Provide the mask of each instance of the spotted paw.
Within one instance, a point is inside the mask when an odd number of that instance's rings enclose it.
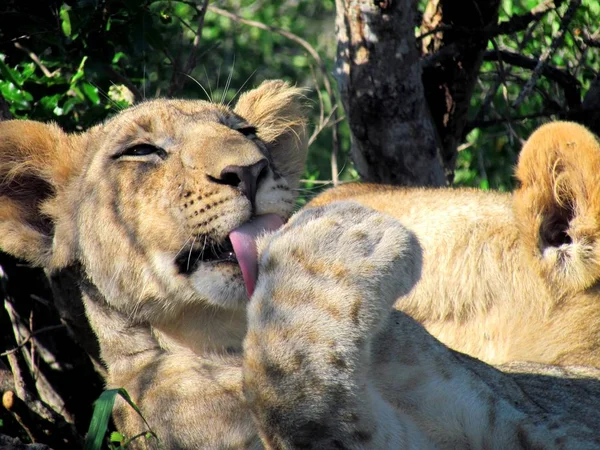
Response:
[[[264,238],[259,244],[259,277],[257,289],[275,302],[285,302],[293,309],[308,309],[302,313],[328,317],[337,322],[345,321],[365,332],[379,326],[398,297],[406,295],[418,280],[421,268],[421,250],[415,236],[393,218],[354,203],[343,202],[300,212],[281,230]]]

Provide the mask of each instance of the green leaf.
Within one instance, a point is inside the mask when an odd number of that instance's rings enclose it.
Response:
[[[42,107],[46,110],[48,111],[52,111],[57,107],[58,103],[62,96],[61,94],[57,94],[50,96],[42,97],[39,102]]]
[[[131,399],[125,388],[118,388],[104,391],[95,402],[94,410],[84,445],[84,450],[101,450],[105,435],[106,435],[108,424],[117,395],[120,395],[140,416],[149,430],[150,427],[137,406]],[[155,437],[154,433],[150,431],[151,435]]]
[[[126,57],[125,53],[120,51],[116,53],[115,54],[111,62],[113,63],[111,64],[117,64],[120,60],[121,58]]]
[[[61,21],[61,24],[62,30],[65,35],[65,36],[70,37],[71,35],[71,22],[69,12],[71,8],[67,4],[63,4],[60,9],[60,13],[59,13]]]
[[[87,82],[83,82],[81,85],[82,90],[85,95],[91,102],[95,104],[99,104],[100,103],[100,99],[98,93],[98,89],[94,86]]]
[[[86,63],[88,57],[84,56],[81,61],[79,66],[76,72],[71,79],[70,82],[71,85],[75,84],[75,83],[83,77],[85,73],[84,71],[85,61]]]
[[[125,439],[124,435],[118,432],[112,432],[110,435],[110,441],[114,443],[122,443]]]
[[[102,446],[116,397],[119,393],[119,389],[111,389],[103,392],[95,403],[94,410],[84,445],[84,450],[100,450]]]
[[[10,81],[11,82],[16,86],[20,88],[21,87],[21,83],[17,80],[12,70],[6,65],[2,59],[0,59],[0,72],[6,80]]]

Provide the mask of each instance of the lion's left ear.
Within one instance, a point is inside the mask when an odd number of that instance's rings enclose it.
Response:
[[[294,87],[283,81],[264,81],[259,87],[244,94],[240,98],[234,110],[238,114],[256,127],[258,136],[268,147],[275,161],[277,169],[289,180],[292,187],[296,187],[304,168],[307,150],[305,103],[305,97],[302,89]]]
[[[70,219],[68,212],[62,211],[60,204],[64,191],[80,165],[83,136],[79,135],[69,135],[55,125],[23,120],[0,121],[0,249],[16,257],[24,259],[36,266],[50,267],[53,260],[66,258],[65,242],[56,242],[57,227],[62,227],[57,222],[57,213]]]

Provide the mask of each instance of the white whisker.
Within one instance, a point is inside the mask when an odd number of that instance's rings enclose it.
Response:
[[[208,99],[212,102],[211,96],[209,94],[202,84],[197,80],[193,77],[189,75],[184,73],[185,77],[186,76],[195,82],[203,91]]]

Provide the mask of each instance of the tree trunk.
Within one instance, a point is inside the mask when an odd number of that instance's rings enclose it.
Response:
[[[403,185],[440,186],[446,185],[440,152],[441,146],[429,114],[421,77],[421,67],[414,37],[414,24],[415,2],[411,0],[336,0],[337,16],[336,25],[338,44],[336,76],[353,137],[351,154],[356,168],[363,180],[367,181]]]
[[[574,119],[585,125],[598,136],[600,136],[600,73],[592,82],[588,91],[585,96],[581,107],[583,112]]]
[[[447,179],[451,184],[457,153],[457,147],[461,141],[472,94],[489,38],[485,31],[498,22],[499,0],[474,0],[466,2],[453,0],[430,0],[426,8],[420,33],[425,36],[421,41],[423,56],[423,82],[430,111],[442,144],[441,154]]]

